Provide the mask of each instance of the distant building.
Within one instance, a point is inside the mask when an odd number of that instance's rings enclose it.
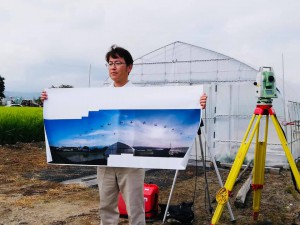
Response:
[[[24,106],[35,107],[39,107],[39,105],[35,102],[32,100],[24,99],[21,101],[21,105]]]

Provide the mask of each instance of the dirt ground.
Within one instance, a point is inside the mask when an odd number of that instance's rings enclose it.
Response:
[[[95,167],[64,166],[48,165],[46,161],[44,143],[33,143],[29,144],[20,144],[5,146],[0,146],[0,225],[30,224],[65,225],[86,225],[99,224],[100,219],[99,212],[99,199],[97,187],[88,188],[77,185],[63,185],[58,182],[65,180],[95,174]],[[281,170],[280,174],[266,173],[264,188],[262,192],[260,212],[257,222],[252,219],[252,193],[247,196],[246,203],[243,208],[235,208],[234,199],[239,188],[247,178],[247,172],[240,182],[235,185],[230,203],[237,224],[263,224],[267,225],[276,224],[300,224],[300,194],[295,191],[289,170]],[[209,212],[209,205],[206,200],[204,174],[201,167],[190,166],[184,171],[179,171],[177,180],[174,190],[171,205],[176,205],[182,202],[190,202],[194,200],[194,212],[195,216],[193,224],[210,224],[212,216]],[[152,170],[146,172],[146,183],[152,182],[159,186],[159,203],[167,203],[175,172],[174,170]],[[214,168],[210,168],[207,173],[209,191],[213,209],[217,208],[214,199],[215,194],[220,188]],[[218,224],[232,224],[228,210],[225,206]],[[218,168],[223,180],[227,179],[229,169]],[[157,218],[147,221],[147,224],[162,225],[162,220]],[[127,219],[120,219],[120,224],[128,224]],[[167,222],[164,224],[175,224],[175,222]]]

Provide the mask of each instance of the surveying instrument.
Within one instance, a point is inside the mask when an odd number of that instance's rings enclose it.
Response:
[[[216,199],[218,204],[211,221],[211,225],[216,225],[221,216],[224,206],[228,201],[239,172],[241,168],[246,155],[255,134],[256,134],[256,142],[254,152],[254,160],[252,184],[253,196],[253,219],[257,221],[260,207],[261,191],[263,187],[264,183],[265,162],[268,133],[268,129],[269,117],[271,117],[273,123],[291,169],[293,175],[295,179],[295,186],[299,192],[300,190],[300,175],[290,150],[284,133],[279,123],[274,110],[272,107],[272,100],[277,97],[274,73],[272,67],[261,67],[258,73],[254,84],[257,88],[256,94],[258,98],[257,105],[244,136],[224,186],[216,193]],[[263,116],[265,116],[265,120],[264,141],[259,141],[259,135],[260,121]],[[250,130],[251,133],[248,142],[247,140]],[[254,125],[252,132],[251,130],[253,123]]]

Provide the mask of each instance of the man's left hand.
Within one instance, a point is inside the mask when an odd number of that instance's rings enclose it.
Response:
[[[200,105],[202,109],[205,109],[206,107],[207,97],[206,93],[202,93],[204,94],[200,97]]]

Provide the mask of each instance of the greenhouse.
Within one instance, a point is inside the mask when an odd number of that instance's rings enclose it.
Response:
[[[134,65],[129,78],[135,85],[140,86],[200,85],[203,85],[205,91],[208,96],[207,108],[203,112],[202,116],[204,123],[203,131],[205,139],[205,149],[207,160],[209,160],[209,155],[207,151],[213,155],[217,161],[228,163],[232,163],[235,157],[257,104],[256,87],[253,83],[255,82],[260,66],[273,66],[271,65],[259,65],[257,69],[226,55],[193,45],[177,41],[157,49],[134,60]],[[288,99],[284,93],[282,82],[277,82],[278,98],[273,98],[273,107],[276,113],[277,118],[286,135],[287,142],[295,160],[300,158],[300,102]],[[287,166],[288,162],[271,119],[269,125],[268,140],[266,162],[266,166]],[[245,163],[249,162],[253,157],[255,137],[246,156]],[[264,116],[261,121],[260,136],[263,135],[265,120]],[[193,149],[191,158],[199,158],[201,155]],[[110,83],[110,78],[103,83],[106,85]],[[195,144],[200,144],[196,140]]]

